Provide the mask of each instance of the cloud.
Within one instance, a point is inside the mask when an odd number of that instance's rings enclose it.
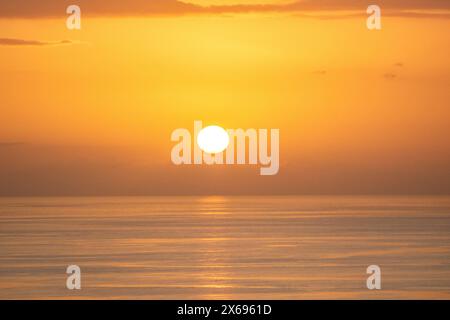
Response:
[[[65,11],[68,5],[75,4],[79,5],[83,15],[92,16],[137,16],[162,15],[209,14],[263,12],[294,12],[299,13],[311,11],[346,11],[351,10],[362,11],[365,15],[365,8],[372,3],[367,0],[307,0],[297,1],[287,4],[259,4],[223,5],[201,6],[190,3],[174,0],[77,0],[0,0],[0,18],[31,18],[60,17],[66,15]],[[423,15],[430,17],[434,16],[448,18],[449,12],[436,14],[425,11],[436,10],[450,10],[450,1],[446,0],[378,0],[377,3],[385,14],[418,17]]]
[[[327,74],[327,70],[317,70],[313,72],[313,74],[318,75],[325,75]]]
[[[69,40],[64,40],[53,42],[44,41],[32,40],[19,39],[7,38],[0,38],[0,45],[3,46],[48,46],[63,45],[67,45],[75,43]]]
[[[365,10],[369,5],[373,4],[373,1],[361,0],[306,0],[302,1],[297,1],[291,4],[285,5],[292,10],[319,10],[317,11],[326,10],[361,10],[365,12]],[[375,3],[383,10],[415,10],[422,9],[429,10],[450,9],[450,2],[446,0],[379,0]]]
[[[446,19],[450,19],[450,12],[448,11],[440,11],[442,12],[435,11],[431,12],[423,11],[415,11],[401,10],[395,11],[397,10],[392,10],[383,13],[384,18],[385,17],[394,17],[415,18],[425,18]],[[443,10],[450,10],[448,9],[440,9]],[[425,10],[427,9],[422,9]]]
[[[386,73],[382,76],[386,79],[387,79],[391,80],[397,78],[397,75],[393,73]]]
[[[429,148],[423,149],[419,146],[412,148],[400,144],[395,148],[379,146],[380,156],[375,158],[370,148],[354,148],[354,157],[348,157],[348,149],[327,149],[318,157],[316,148],[308,148],[301,151],[301,156],[286,153],[279,175],[267,179],[259,175],[259,169],[245,166],[189,166],[181,167],[172,165],[169,161],[161,164],[146,148],[99,146],[42,145],[34,143],[28,143],[22,147],[0,148],[0,196],[74,196],[175,195],[228,194],[242,195],[251,194],[408,194],[450,194],[450,165],[448,148]]]
[[[360,10],[348,10],[350,11],[339,10],[332,12],[327,10],[326,13],[316,10],[309,11],[305,10],[301,13],[294,12],[293,14],[298,17],[320,20],[332,20],[354,18],[363,18],[367,17],[367,12]],[[450,19],[450,12],[441,11],[441,12],[436,11],[432,12],[420,11],[411,12],[411,11],[391,9],[389,10],[382,9],[382,17],[393,17],[416,18],[425,18],[446,19]]]
[[[119,0],[27,0],[0,0],[0,17],[11,18],[42,18],[66,16],[66,8],[70,5],[76,4],[81,7],[81,15],[96,16],[119,16],[140,15],[163,14],[179,14],[200,12],[201,8],[199,6],[174,0],[129,0],[127,1]]]

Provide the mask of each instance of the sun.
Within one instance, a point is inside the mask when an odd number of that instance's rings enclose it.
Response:
[[[228,147],[229,141],[229,136],[226,130],[219,126],[209,126],[202,129],[198,134],[197,139],[197,143],[201,150],[207,153],[214,154],[219,153],[223,151]]]

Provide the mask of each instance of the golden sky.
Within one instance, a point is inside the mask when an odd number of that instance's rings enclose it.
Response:
[[[357,193],[450,193],[450,79],[449,4],[444,1],[409,1],[391,1],[386,6],[388,14],[382,17],[382,31],[366,29],[365,1],[307,1],[285,5],[293,1],[190,1],[185,3],[157,0],[151,3],[133,0],[120,7],[113,0],[106,9],[101,1],[79,1],[82,12],[82,30],[70,31],[65,26],[65,7],[54,0],[18,2],[0,1],[0,195],[31,195],[245,193],[304,194]],[[259,177],[259,166],[175,167],[170,161],[170,132],[183,126],[191,130],[195,119],[229,128],[280,128],[280,174],[272,177]],[[220,6],[205,13],[202,8],[207,5]],[[348,15],[360,6],[361,13]],[[257,6],[270,3],[276,7]]]

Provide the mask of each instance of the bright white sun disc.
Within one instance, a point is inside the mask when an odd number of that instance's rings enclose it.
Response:
[[[213,154],[222,152],[228,147],[229,141],[229,136],[225,129],[218,126],[210,126],[203,128],[198,134],[197,139],[198,147],[205,152]]]

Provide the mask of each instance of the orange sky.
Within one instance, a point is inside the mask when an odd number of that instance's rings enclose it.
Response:
[[[84,12],[82,0],[82,31],[66,30],[64,7],[59,18],[52,0],[42,1],[42,8],[32,1],[28,9],[22,9],[20,0],[14,8],[5,7],[8,3],[0,0],[0,120],[0,195],[29,195],[251,193],[283,194],[450,193],[450,111],[449,107],[450,55],[448,5],[440,1],[429,1],[429,8],[413,0],[415,16],[408,16],[406,1],[393,1],[381,31],[367,31],[365,6],[357,16],[347,16],[361,1],[343,1],[343,7],[330,11],[267,10],[253,9],[244,13],[232,13],[222,7],[219,12],[198,15],[200,6],[180,13],[177,1],[155,1],[164,7],[142,9],[145,14],[137,14],[141,1],[131,0],[128,14],[120,16],[120,10],[105,12],[96,0]],[[259,166],[253,167],[175,167],[170,161],[170,133],[181,126],[191,129],[195,119],[229,128],[280,128],[280,174],[272,177],[259,177]],[[224,5],[225,1],[199,1],[189,1],[201,5]],[[232,1],[225,4],[254,4],[262,1]],[[10,45],[12,39],[23,41],[18,45]],[[325,5],[336,5],[336,1],[326,0]],[[263,1],[267,3],[287,3],[283,1]],[[330,19],[334,13],[342,17]]]

